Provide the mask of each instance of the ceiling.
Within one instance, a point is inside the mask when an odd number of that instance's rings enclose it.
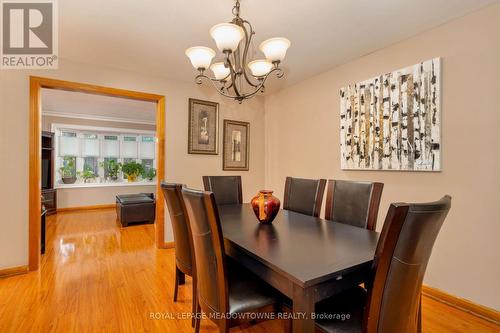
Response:
[[[241,0],[241,16],[251,22],[256,32],[255,50],[262,40],[272,37],[283,36],[289,38],[292,44],[284,63],[288,75],[281,85],[289,85],[356,58],[380,49],[497,1],[492,0],[261,0]],[[202,45],[216,48],[207,31],[215,24],[232,20],[231,10],[234,0],[141,0],[104,1],[100,0],[65,0],[59,2],[60,11],[59,28],[60,33],[59,52],[61,57],[75,61],[112,67],[179,80],[193,82],[195,72],[183,51],[191,46]]]
[[[60,116],[90,119],[112,120],[117,121],[148,124],[155,124],[156,107],[156,103],[113,97],[51,89],[42,89],[42,114]]]

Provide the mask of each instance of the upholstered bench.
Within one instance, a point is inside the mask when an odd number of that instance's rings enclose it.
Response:
[[[123,227],[127,227],[129,223],[143,222],[148,223],[154,223],[155,219],[155,198],[153,193],[141,193],[137,194],[116,195],[116,203],[117,217],[122,226]]]

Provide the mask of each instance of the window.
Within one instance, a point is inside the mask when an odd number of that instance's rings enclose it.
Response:
[[[146,172],[141,172],[136,182],[151,182],[155,173],[154,167],[156,158],[155,153],[156,140],[154,133],[137,130],[97,127],[69,125],[54,125],[54,130],[57,134],[56,155],[56,182],[60,187],[82,186],[82,184],[89,184],[86,186],[100,186],[99,183],[117,183],[128,182],[123,180],[120,166],[126,163],[135,162],[140,164]]]
[[[144,168],[145,171],[149,170],[153,168],[154,168],[154,160],[152,159],[142,159],[142,164]]]
[[[118,177],[118,170],[119,172],[118,162],[116,158],[104,158],[103,166],[105,179],[113,181],[116,181]]]
[[[63,178],[69,178],[76,177],[76,157],[72,156],[63,156],[65,157],[60,157],[61,161],[61,166],[59,169],[60,177]]]
[[[121,157],[125,159],[132,159],[134,160],[138,158],[138,147],[137,138],[136,136],[124,135],[123,138],[121,148]]]
[[[79,154],[79,147],[78,140],[76,132],[62,131],[60,136],[59,139],[59,156],[78,156]]]
[[[83,133],[82,144],[82,156],[85,157],[99,157],[100,155],[100,147],[98,137],[98,135],[96,134]]]
[[[114,135],[106,135],[104,136],[103,145],[103,151],[102,153],[103,157],[110,157],[119,158],[119,145],[118,136]]]
[[[142,159],[154,159],[155,155],[155,141],[153,136],[142,136],[142,139],[140,143],[140,151],[139,158]]]
[[[84,165],[83,170],[86,171],[92,171],[95,176],[98,176],[99,172],[98,160],[97,157],[85,157],[84,160]]]

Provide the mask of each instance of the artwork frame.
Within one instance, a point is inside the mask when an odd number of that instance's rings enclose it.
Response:
[[[188,109],[189,114],[188,131],[188,154],[218,155],[219,151],[218,133],[219,131],[219,103],[191,98],[189,98]]]
[[[441,58],[431,59],[340,88],[340,161],[342,170],[438,172],[442,170],[441,105]]]
[[[223,138],[223,170],[228,171],[249,171],[250,134],[250,123],[241,121],[224,119]],[[240,142],[235,145],[235,140]]]

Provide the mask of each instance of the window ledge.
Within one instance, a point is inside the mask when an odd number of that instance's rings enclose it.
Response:
[[[86,183],[64,184],[55,184],[55,189],[63,189],[82,188],[105,187],[119,187],[142,186],[155,186],[157,181],[145,181],[129,182],[123,181],[125,182],[103,183]]]

